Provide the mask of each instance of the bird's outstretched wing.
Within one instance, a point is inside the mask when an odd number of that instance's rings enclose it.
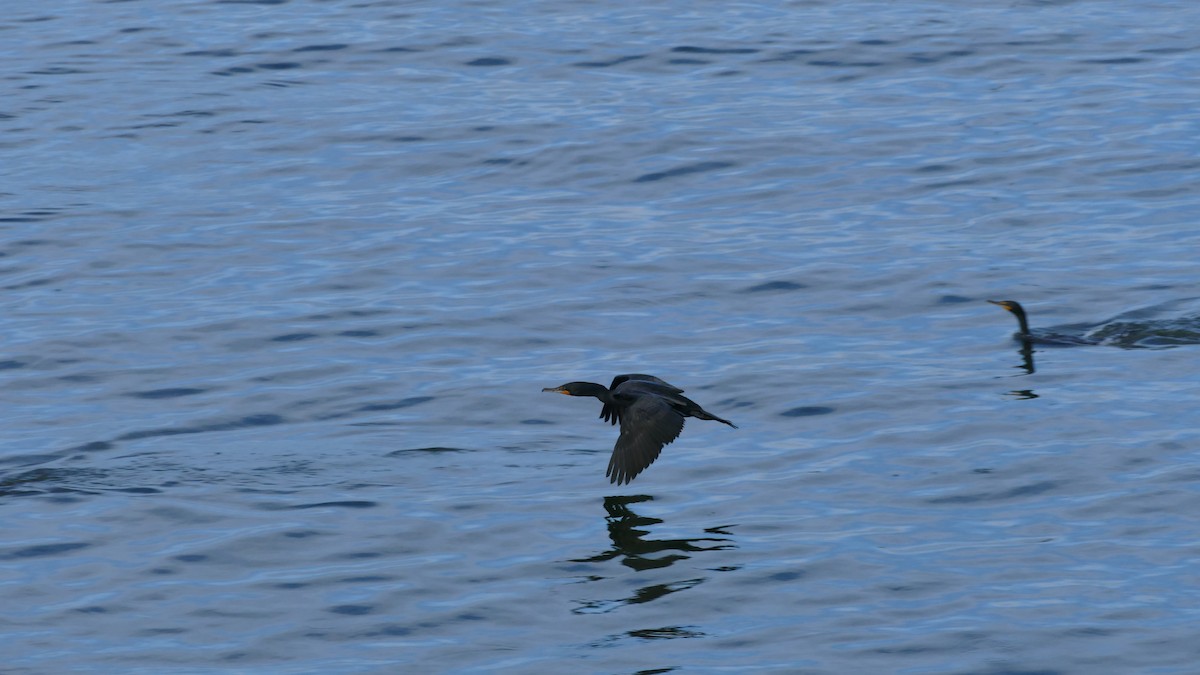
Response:
[[[628,483],[657,459],[664,445],[671,443],[678,437],[684,427],[684,417],[674,410],[668,402],[652,394],[642,394],[620,412],[620,434],[614,448],[606,474],[616,484]]]
[[[681,393],[685,390],[676,387],[655,376],[635,373],[615,376],[609,388],[611,392],[615,390],[623,383],[633,381],[647,383],[668,393]],[[602,408],[600,417],[614,425],[620,423],[620,407],[605,402]]]

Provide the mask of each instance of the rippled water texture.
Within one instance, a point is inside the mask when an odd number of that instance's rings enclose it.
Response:
[[[0,21],[4,95],[0,102],[0,285],[4,290],[0,456],[0,599],[5,673],[361,672],[1196,673],[1200,616],[1200,461],[1196,456],[1200,128],[1200,4],[1178,1],[661,3],[179,2],[11,2]],[[739,429],[696,419],[631,486],[612,487],[603,476],[617,431],[598,418],[599,402],[544,394],[541,388],[632,372],[657,374]],[[1055,349],[1013,343],[1014,320],[985,299],[1019,299],[1036,327],[1064,329],[1098,344]]]

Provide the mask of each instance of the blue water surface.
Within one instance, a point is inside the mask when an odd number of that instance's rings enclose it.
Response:
[[[7,673],[565,673],[1196,673],[1200,611],[1200,434],[1194,426],[1199,338],[1200,4],[1109,0],[720,3],[404,2],[67,0],[11,3],[0,22],[4,94],[0,106],[0,277],[5,337],[0,354],[0,641]],[[541,394],[541,388],[629,372],[657,374],[739,429],[696,419],[632,485],[610,486],[603,474],[617,431],[598,419],[599,402]],[[1025,348],[1010,338],[1016,322],[985,299],[1019,299],[1037,326],[1064,326],[1097,345]]]

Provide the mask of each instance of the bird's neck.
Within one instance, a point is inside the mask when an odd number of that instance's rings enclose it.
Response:
[[[1019,323],[1020,333],[1024,335],[1030,335],[1030,330],[1025,312],[1018,309],[1014,313]]]
[[[576,396],[590,396],[598,399],[605,403],[611,403],[613,400],[610,390],[606,387],[600,384],[592,383],[583,383],[584,386],[580,386],[577,390]]]

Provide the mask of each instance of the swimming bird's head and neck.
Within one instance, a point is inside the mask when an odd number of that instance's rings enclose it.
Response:
[[[1020,334],[1025,335],[1030,335],[1030,331],[1025,311],[1021,305],[1016,301],[1008,300],[997,301],[993,300],[988,300],[989,303],[997,305],[1013,313],[1016,317],[1019,323],[1020,329]]]
[[[553,388],[544,388],[542,392],[549,392],[558,393],[571,396],[594,397],[606,403],[611,401],[612,399],[609,389],[600,384],[585,382],[572,382]]]

